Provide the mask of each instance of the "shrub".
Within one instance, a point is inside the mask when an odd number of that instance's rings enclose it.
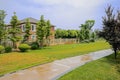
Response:
[[[85,43],[89,43],[91,41],[88,40],[84,40]]]
[[[30,49],[30,46],[27,44],[20,44],[18,48],[19,48],[21,52],[25,52]]]
[[[95,39],[90,39],[90,42],[95,42]]]
[[[2,47],[0,44],[0,53],[3,53],[4,49],[5,49],[3,45]]]
[[[32,50],[34,50],[39,48],[39,44],[36,42],[32,42],[34,43],[30,43],[32,44],[30,45]]]
[[[5,52],[8,53],[12,51],[12,47],[8,46],[6,47],[5,48]]]

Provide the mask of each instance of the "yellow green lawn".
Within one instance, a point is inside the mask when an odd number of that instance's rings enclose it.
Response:
[[[65,58],[68,57],[75,56],[88,53],[91,52],[99,50],[106,49],[110,48],[109,44],[106,42],[102,40],[103,41],[98,41],[94,43],[87,43],[75,44],[59,45],[46,47],[42,49],[38,50],[33,50],[26,52],[23,53],[19,52],[14,52],[10,53],[0,54],[0,75],[1,75],[12,72],[18,70],[27,68],[33,66],[46,63],[49,62],[59,59]]]

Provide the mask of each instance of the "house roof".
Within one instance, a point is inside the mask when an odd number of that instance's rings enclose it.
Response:
[[[22,20],[20,20],[20,23],[25,23],[26,21],[26,19],[29,19],[29,22],[36,23],[38,23],[39,20],[35,19],[31,17],[29,17],[27,18],[26,18]]]

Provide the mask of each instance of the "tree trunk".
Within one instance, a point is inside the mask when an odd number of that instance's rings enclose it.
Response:
[[[117,59],[117,49],[114,50],[115,55],[115,59]]]
[[[0,38],[0,45],[2,45],[2,40]]]

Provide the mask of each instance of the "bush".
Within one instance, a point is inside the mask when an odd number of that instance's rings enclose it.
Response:
[[[95,42],[95,39],[90,39],[90,42]]]
[[[19,48],[21,52],[25,52],[30,49],[30,46],[27,44],[20,44],[18,48]]]
[[[84,40],[85,43],[89,43],[91,41],[88,40]]]
[[[30,45],[32,50],[34,50],[39,48],[39,44],[36,42],[32,42],[34,43],[30,43],[32,44]]]
[[[8,46],[6,47],[5,48],[5,52],[8,53],[12,51],[12,47]]]
[[[5,49],[3,45],[2,47],[0,44],[0,53],[3,53],[4,49]]]

